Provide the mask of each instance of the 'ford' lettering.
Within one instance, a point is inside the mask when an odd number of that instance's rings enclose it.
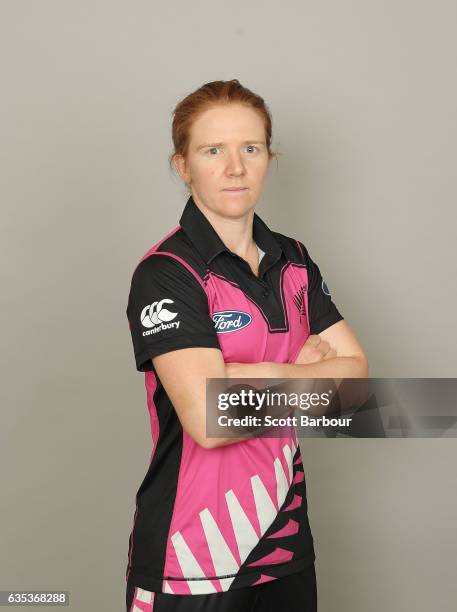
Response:
[[[215,327],[216,333],[227,333],[236,331],[249,325],[253,318],[247,313],[235,310],[228,310],[214,313],[212,317]]]

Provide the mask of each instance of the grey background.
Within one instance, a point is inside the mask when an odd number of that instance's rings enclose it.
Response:
[[[123,610],[125,565],[136,491],[146,472],[151,448],[143,375],[136,373],[125,311],[131,274],[141,255],[177,224],[186,199],[184,188],[168,168],[171,112],[178,100],[209,80],[236,78],[264,97],[273,114],[274,148],[282,153],[278,167],[273,163],[264,195],[256,210],[271,228],[302,240],[320,266],[338,306],[369,354],[372,376],[455,377],[455,215],[457,6],[454,1],[394,1],[185,2],[172,3],[100,1],[3,0],[0,4],[0,55],[2,86],[0,99],[2,351],[1,422],[2,507],[0,567],[0,589],[69,589],[72,610]],[[454,440],[313,440],[302,441],[311,523],[316,543],[320,612],[453,611],[457,594],[455,578],[456,445]]]

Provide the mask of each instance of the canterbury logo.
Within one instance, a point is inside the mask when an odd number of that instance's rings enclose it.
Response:
[[[166,329],[179,327],[179,321],[172,322],[176,317],[178,313],[171,311],[164,307],[164,304],[174,304],[173,300],[169,299],[162,299],[144,307],[141,312],[140,318],[143,326],[147,328],[151,328],[150,331],[143,332],[143,336],[149,335]]]

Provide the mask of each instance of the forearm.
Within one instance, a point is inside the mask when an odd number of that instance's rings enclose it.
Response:
[[[277,377],[282,378],[332,378],[336,379],[349,378],[366,378],[368,375],[368,366],[367,362],[364,358],[357,356],[351,356],[349,357],[337,357],[310,364],[304,364],[270,363],[272,373]]]
[[[349,357],[338,357],[309,364],[296,364],[269,362],[230,364],[230,371],[227,375],[232,378],[300,378],[307,379],[324,378],[328,379],[357,378],[366,378],[368,375],[368,366],[367,362],[364,358],[357,356]]]
[[[250,364],[236,363],[227,364],[226,375],[231,378],[257,378],[280,379],[284,382],[274,385],[276,391],[282,390],[292,393],[323,393],[329,391],[334,394],[338,393],[341,409],[360,400],[358,392],[366,387],[352,384],[350,379],[366,379],[368,375],[368,363],[365,356],[351,356],[337,357],[306,364],[296,363],[259,362]]]
[[[242,437],[217,437],[211,438],[207,437],[205,443],[205,448],[214,448],[233,444],[246,441],[258,435],[262,431],[258,429],[253,431],[249,434]],[[225,372],[225,378],[228,379],[236,377],[233,375],[228,367],[226,367]],[[239,364],[240,366],[244,366],[259,365],[257,366],[265,365],[264,363],[260,363],[256,364]],[[261,430],[265,432],[265,427]],[[287,409],[287,413],[291,410]],[[230,364],[231,366],[235,364]],[[230,386],[227,388],[230,389]]]
[[[248,363],[231,363],[229,368],[226,368],[226,378],[267,378],[290,379],[313,379],[309,391],[320,391],[320,383],[315,379],[332,379],[336,381],[333,386],[335,391],[339,386],[341,380],[347,378],[366,378],[368,374],[368,365],[366,359],[357,356],[337,357],[310,364],[294,364],[270,362]],[[246,437],[214,438],[210,444],[214,447],[225,446],[250,439],[251,435]],[[286,383],[290,393],[294,388],[293,383]],[[299,390],[303,391],[301,385]]]

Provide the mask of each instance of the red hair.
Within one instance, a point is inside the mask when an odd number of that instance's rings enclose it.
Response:
[[[173,112],[172,131],[172,136],[174,151],[169,157],[169,163],[171,164],[175,155],[180,153],[183,157],[187,156],[190,140],[190,129],[193,123],[201,113],[217,105],[226,105],[232,103],[238,103],[252,108],[259,113],[264,122],[266,143],[269,159],[275,157],[279,154],[271,150],[272,128],[272,120],[270,112],[262,97],[241,85],[237,78],[227,81],[214,81],[205,84],[195,91],[188,95],[178,103]]]

